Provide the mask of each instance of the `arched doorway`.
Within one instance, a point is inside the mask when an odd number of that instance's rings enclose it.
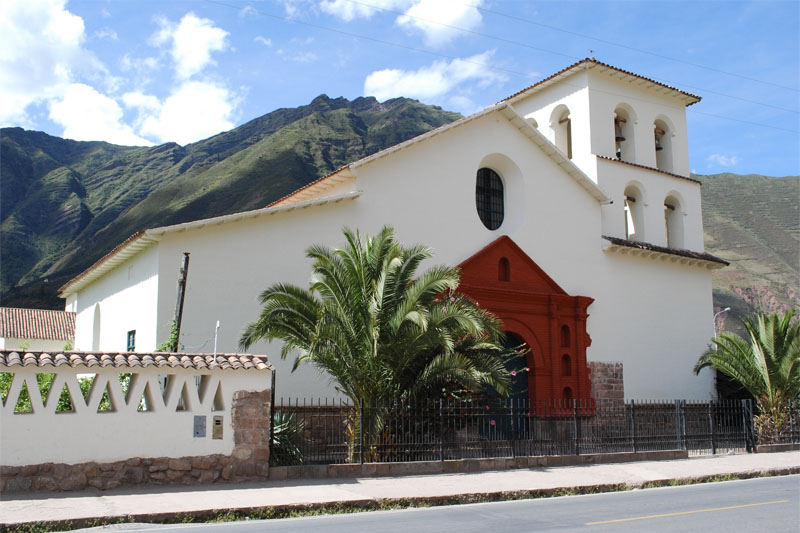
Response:
[[[502,236],[461,264],[462,280],[459,290],[476,300],[479,304],[495,313],[502,321],[509,339],[506,344],[510,347],[524,343],[527,347],[525,379],[519,380],[511,395],[520,395],[523,384],[527,381],[527,397],[532,401],[562,400],[564,391],[569,391],[570,399],[585,400],[590,399],[590,385],[585,352],[592,342],[586,330],[587,308],[594,300],[588,297],[569,295],[551,278],[517,245],[507,236]],[[521,365],[522,361],[515,358],[514,366]]]

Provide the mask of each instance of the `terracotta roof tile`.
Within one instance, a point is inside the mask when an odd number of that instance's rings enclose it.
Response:
[[[585,58],[557,72],[526,88],[521,90],[500,101],[502,102],[512,100],[512,99],[544,84],[582,65],[586,64],[608,68],[617,72],[635,77],[676,92],[685,97],[694,101],[686,105],[688,106],[700,101],[701,97],[681,90],[657,81],[611,65],[598,61],[593,58]]]
[[[19,308],[0,307],[0,337],[7,338],[62,340],[73,340],[75,331],[75,313],[63,311]]]
[[[217,354],[215,362],[214,354],[158,353],[139,353],[135,352],[113,353],[85,352],[68,352],[51,354],[44,352],[21,352],[13,350],[0,350],[0,367],[31,366],[39,368],[50,366],[58,367],[64,365],[72,367],[105,367],[122,368],[147,367],[151,366],[173,368],[180,367],[188,369],[229,370],[267,370],[272,368],[266,357],[246,354]]]
[[[615,245],[662,253],[672,255],[717,263],[728,266],[730,263],[709,253],[703,253],[682,249],[677,249],[664,247],[644,242],[632,241],[616,237],[607,236],[602,237]]]
[[[681,175],[666,171],[660,169],[623,160],[602,155],[596,155],[597,158],[605,160],[623,164],[635,167],[649,170],[681,179],[703,185],[701,184],[703,183],[696,179],[686,176]]]

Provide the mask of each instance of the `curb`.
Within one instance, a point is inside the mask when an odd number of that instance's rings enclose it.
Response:
[[[800,466],[681,478],[668,478],[632,484],[601,484],[570,487],[477,493],[411,498],[367,499],[323,502],[308,504],[290,504],[274,506],[258,506],[212,509],[184,512],[174,512],[94,517],[63,521],[0,523],[0,530],[9,532],[38,530],[51,531],[62,531],[122,523],[142,523],[165,524],[204,522],[215,519],[242,520],[249,516],[258,519],[273,519],[302,514],[331,514],[419,507],[430,507],[450,505],[546,498],[573,495],[595,494],[670,486],[687,485],[736,479],[745,479],[800,474]]]

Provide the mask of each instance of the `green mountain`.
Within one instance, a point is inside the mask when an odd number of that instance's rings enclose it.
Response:
[[[748,315],[754,310],[777,311],[792,308],[800,309],[800,177],[768,177],[760,175],[739,175],[726,173],[714,175],[694,175],[702,184],[702,202],[706,251],[730,261],[730,266],[716,271],[713,276],[715,305],[721,308],[731,307],[731,311],[720,318],[719,326],[728,329],[740,330],[738,318]]]
[[[0,300],[6,306],[63,308],[63,301],[58,298],[56,289],[138,230],[263,207],[304,185],[348,163],[460,118],[458,114],[402,97],[381,103],[370,97],[352,101],[320,95],[308,105],[290,109],[280,109],[208,139],[182,147],[172,142],[154,147],[123,147],[101,142],[76,142],[18,128],[0,129]]]
[[[136,231],[262,207],[345,164],[455,120],[460,115],[404,98],[379,103],[375,98],[334,99],[321,95],[306,106],[274,111],[230,131],[183,147],[173,143],[152,147],[121,147],[102,142],[76,142],[18,128],[0,129],[0,302],[7,306],[63,308],[63,301],[57,297],[57,289]],[[733,310],[720,318],[726,327],[735,327],[735,318],[759,309],[800,308],[800,176],[776,178],[754,175],[694,175],[702,182],[706,250],[731,262],[731,266],[714,272],[714,305]]]

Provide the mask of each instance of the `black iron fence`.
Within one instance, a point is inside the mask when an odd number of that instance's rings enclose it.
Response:
[[[458,459],[546,455],[559,455],[683,449],[695,454],[735,451],[753,451],[756,440],[754,434],[754,407],[751,400],[709,402],[673,401],[582,401],[576,400],[537,402],[515,399],[489,401],[469,400],[442,400],[408,403],[395,402],[369,405],[330,400],[295,399],[274,405],[274,436],[271,462],[276,465],[422,461]],[[790,413],[790,427],[779,437],[778,442],[800,442],[799,410],[796,405]]]

